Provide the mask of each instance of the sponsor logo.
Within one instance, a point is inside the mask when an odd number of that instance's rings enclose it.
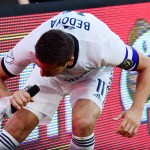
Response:
[[[93,94],[94,96],[100,100],[100,96],[101,98],[100,94]]]
[[[86,76],[90,71],[86,71],[84,72],[80,75],[76,77],[69,79],[64,79],[64,81],[73,82],[78,80]]]
[[[130,69],[128,68],[132,67],[133,62],[131,61],[133,60],[128,59],[124,60],[120,65],[117,66],[123,69]]]
[[[14,61],[13,52],[14,51],[10,51],[10,52],[6,54],[5,59],[6,62],[9,63],[13,62]]]

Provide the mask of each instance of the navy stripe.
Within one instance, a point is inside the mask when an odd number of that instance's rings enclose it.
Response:
[[[1,136],[4,140],[5,138],[5,142],[6,140],[8,144],[9,142],[9,146],[10,144],[12,148],[16,148],[16,146],[15,145],[9,137],[2,133],[1,132]]]
[[[77,142],[72,139],[72,141],[73,141],[75,145],[82,147],[89,147],[93,145],[94,145],[95,141],[92,141],[94,142],[87,144],[89,145],[85,145],[77,143],[75,143]]]
[[[132,47],[131,46],[133,54],[132,57],[132,62],[133,62],[132,66],[131,68],[133,69],[132,70],[136,70],[137,67],[139,63],[139,56],[136,50]],[[133,68],[132,67],[133,67],[134,65],[134,68]]]
[[[6,147],[10,150],[11,150],[15,149],[9,146],[11,145],[8,145],[7,140],[6,140],[2,137],[0,136],[2,139],[0,139],[0,142]]]
[[[102,81],[101,79],[98,79],[98,85],[96,91],[99,92],[100,90],[101,85]]]
[[[81,142],[77,141],[75,140],[77,139],[72,139],[75,143],[83,145],[87,145],[90,144],[94,142],[94,140],[90,141],[91,142],[87,142],[79,141]]]
[[[79,140],[75,138],[72,139],[74,139],[78,142],[83,142],[87,141],[85,142],[89,141],[94,140],[94,135],[93,137],[89,138],[91,139]]]
[[[102,97],[104,93],[105,83],[103,80],[103,85],[101,93]]]
[[[2,58],[1,63],[2,68],[5,73],[10,77],[15,77],[16,75],[11,74],[7,69],[4,63],[4,58]]]
[[[0,138],[0,141],[2,144],[3,145],[9,149],[10,150],[11,150],[11,146],[10,148],[9,146],[4,143],[6,142],[3,142]]]
[[[92,138],[85,140],[80,140],[73,138],[72,137],[72,141],[73,141],[75,145],[82,147],[89,147],[93,145],[94,145],[95,141],[94,136]]]

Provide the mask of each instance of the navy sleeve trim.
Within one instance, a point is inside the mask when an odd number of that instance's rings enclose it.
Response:
[[[16,75],[11,74],[7,69],[4,63],[4,58],[2,58],[1,63],[2,68],[3,70],[7,75],[11,77],[15,77]]]
[[[135,71],[139,63],[139,56],[136,50],[132,47],[133,54],[132,59],[133,63],[134,62],[131,69],[129,69]],[[134,65],[134,66],[133,67],[133,65]]]

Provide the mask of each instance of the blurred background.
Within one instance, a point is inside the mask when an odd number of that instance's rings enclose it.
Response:
[[[24,4],[37,3],[50,2],[54,1],[58,1],[58,0],[1,0],[0,3],[0,5],[4,5],[13,4]],[[63,1],[64,0],[60,0],[59,1]]]
[[[150,4],[149,0],[83,0],[50,0],[44,1],[10,0],[0,0],[0,59],[19,41],[35,28],[43,22],[64,10],[72,10],[91,13],[107,24],[125,43],[136,48],[146,55],[150,56]],[[98,120],[96,125],[95,132],[96,143],[95,150],[150,150],[150,97],[145,105],[140,127],[137,135],[133,138],[129,139],[116,135],[117,126],[121,123],[111,120],[122,111],[129,108],[133,101],[133,94],[135,90],[135,83],[137,74],[136,72],[124,71],[115,67],[114,77],[110,91],[107,97],[102,115]],[[71,124],[71,107],[69,101],[69,95],[60,102],[59,108],[50,124],[36,126],[36,128],[29,136],[17,149],[20,150],[67,150],[71,137],[71,133],[72,129]],[[20,75],[6,82],[12,93],[16,90],[21,89],[25,83],[30,73],[34,69],[34,64],[30,64]],[[2,129],[7,120],[4,120],[1,129]]]
[[[13,4],[19,4],[18,0],[1,0],[0,3],[0,5],[4,5]]]

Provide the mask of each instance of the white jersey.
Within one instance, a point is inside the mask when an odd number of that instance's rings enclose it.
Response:
[[[65,80],[72,81],[76,80],[84,76],[90,72],[98,68],[105,66],[115,66],[119,65],[121,68],[134,70],[133,69],[137,66],[138,62],[138,55],[134,49],[124,44],[124,43],[115,33],[110,30],[108,26],[93,15],[88,13],[82,13],[71,11],[66,11],[57,15],[43,23],[35,29],[19,42],[12,50],[7,53],[2,61],[2,66],[5,72],[9,75],[17,75],[25,69],[27,65],[31,63],[35,63],[35,45],[37,41],[41,36],[43,34],[49,30],[54,29],[59,29],[72,35],[75,41],[75,60],[73,66],[65,69],[63,73],[57,76]]]

